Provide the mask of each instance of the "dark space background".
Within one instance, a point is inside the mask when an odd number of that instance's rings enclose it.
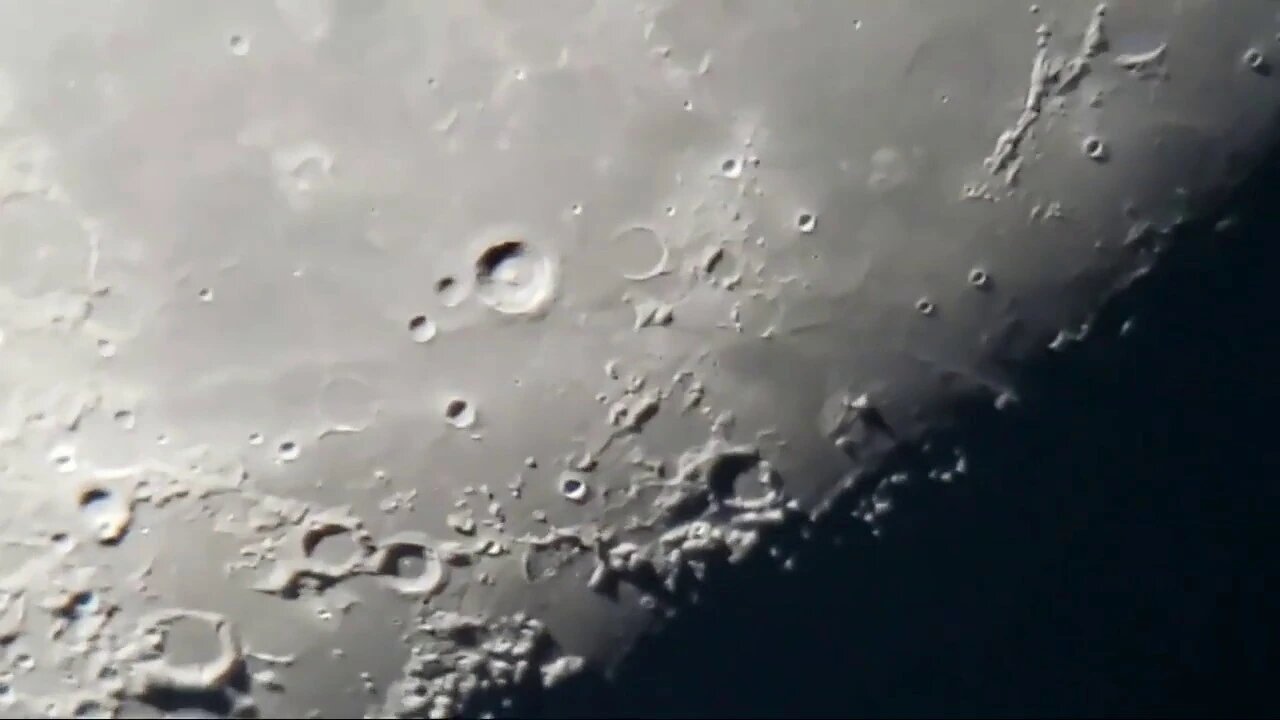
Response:
[[[552,715],[671,717],[926,717],[1105,716],[1111,717],[1280,716],[1280,494],[1280,212],[1280,166],[1271,162],[1234,205],[1239,222],[1227,232],[1193,229],[1131,298],[1120,300],[1095,327],[1096,337],[1069,355],[1049,356],[1033,370],[1038,396],[1017,414],[977,411],[965,425],[970,473],[952,484],[919,481],[899,493],[878,539],[856,520],[842,521],[847,543],[811,550],[787,576],[765,565],[718,589],[717,596],[644,645],[612,691],[579,689],[545,709]],[[1115,329],[1127,317],[1137,317],[1133,333],[1117,341]]]

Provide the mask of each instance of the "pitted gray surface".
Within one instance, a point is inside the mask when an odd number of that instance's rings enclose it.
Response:
[[[679,609],[711,567],[768,549],[772,530],[811,517],[874,470],[887,450],[921,440],[957,400],[983,394],[1001,408],[1018,402],[1017,363],[1044,347],[1067,350],[1100,305],[1152,265],[1173,228],[1212,211],[1269,141],[1280,93],[1270,72],[1279,26],[1270,2],[971,3],[379,2],[16,2],[0,8],[0,438],[6,568],[0,589],[4,702],[11,714],[176,711],[188,705],[267,715],[456,714],[481,695],[503,709],[503,692],[552,686],[582,668],[610,669],[642,630]]]

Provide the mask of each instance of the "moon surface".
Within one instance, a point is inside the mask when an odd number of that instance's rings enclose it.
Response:
[[[1213,223],[1275,138],[1279,22],[1271,2],[1146,1],[741,3],[449,2],[419,4],[298,1],[14,3],[0,7],[0,484],[7,511],[0,515],[0,709],[8,716],[444,717],[519,714],[521,702],[588,672],[608,677],[634,646],[750,558],[776,557],[779,572],[817,518],[850,508],[872,525],[892,507],[890,486],[964,473],[965,448],[929,445],[964,402],[1023,410],[1025,363],[1087,339],[1095,313],[1145,274],[1197,223]],[[937,460],[927,479],[894,475],[898,454],[927,447]]]

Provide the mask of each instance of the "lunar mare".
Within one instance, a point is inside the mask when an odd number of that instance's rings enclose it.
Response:
[[[521,703],[588,672],[608,676],[634,644],[753,556],[775,557],[780,570],[815,519],[853,504],[870,524],[891,509],[891,454],[924,445],[962,401],[1023,410],[1020,367],[1043,351],[1071,351],[1100,308],[1150,270],[1189,225],[1211,221],[1276,140],[1280,17],[1264,0],[1083,2],[601,3],[140,2],[16,2],[0,7],[0,486],[7,512],[0,517],[0,713],[11,715],[418,717],[521,713]],[[964,448],[934,448],[933,481],[964,476]]]

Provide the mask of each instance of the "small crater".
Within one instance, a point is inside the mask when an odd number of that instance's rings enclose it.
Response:
[[[136,424],[136,416],[133,411],[126,409],[117,410],[113,415],[113,421],[124,430],[131,430],[135,428]]]
[[[589,495],[589,486],[584,477],[576,473],[569,472],[562,475],[558,481],[558,489],[561,495],[570,501],[581,504],[586,501]]]
[[[796,227],[802,233],[808,234],[812,233],[816,230],[817,222],[817,218],[815,214],[808,212],[801,212],[796,219]]]
[[[620,230],[613,237],[613,250],[616,263],[620,266],[623,278],[634,281],[644,281],[657,277],[666,271],[669,258],[669,251],[666,244],[653,228],[643,225],[637,225]]]
[[[71,717],[76,719],[107,718],[111,718],[116,716],[114,712],[105,704],[97,700],[88,699],[78,701],[71,712]]]
[[[99,599],[96,593],[87,590],[75,593],[72,599],[72,608],[74,613],[78,616],[84,616],[96,612],[100,605]]]
[[[94,615],[102,606],[97,594],[90,590],[81,590],[66,594],[50,605],[50,610],[59,617],[69,621],[79,620]]]
[[[723,176],[730,179],[737,179],[742,176],[743,168],[743,162],[738,158],[732,157],[724,160],[721,165],[720,170]]]
[[[356,375],[340,375],[326,379],[319,392],[316,405],[320,415],[336,429],[353,430],[363,429],[373,423],[378,413],[377,392],[368,382]]]
[[[412,318],[408,323],[408,327],[412,340],[417,343],[427,343],[435,337],[438,331],[435,323],[427,317],[423,315],[419,315]]]
[[[228,48],[233,55],[241,57],[245,56],[249,53],[250,47],[250,42],[247,36],[239,34],[232,34],[228,40]]]
[[[735,497],[752,498],[762,495],[768,486],[763,463],[758,455],[745,452],[726,452],[712,456],[706,468],[706,481],[712,493],[719,498]]]
[[[389,548],[378,567],[379,573],[398,578],[411,578],[419,576],[425,571],[427,566],[426,549],[418,545],[409,545],[402,544]]]
[[[59,473],[69,473],[73,472],[77,469],[78,465],[76,458],[75,448],[68,445],[63,445],[54,448],[50,453],[49,458],[51,463]]]
[[[174,609],[155,613],[138,627],[143,641],[137,651],[141,655],[129,670],[128,693],[139,698],[167,697],[180,701],[207,693],[223,691],[240,677],[245,661],[243,649],[228,620],[219,614],[191,609]]]
[[[936,312],[936,307],[933,302],[926,298],[922,297],[917,300],[915,304],[916,311],[925,316],[933,316]]]
[[[1017,396],[1010,392],[1005,391],[998,393],[993,402],[995,409],[999,411],[1005,411],[1017,406],[1018,402]]]
[[[1081,146],[1082,152],[1090,159],[1100,162],[1105,161],[1109,155],[1109,151],[1106,142],[1100,137],[1091,135],[1084,139]]]
[[[1242,57],[1242,61],[1250,70],[1263,75],[1269,74],[1270,70],[1270,65],[1264,53],[1259,48],[1249,48],[1244,53]]]
[[[968,275],[968,283],[972,286],[978,289],[989,289],[991,282],[989,275],[985,271],[980,268],[972,268]]]
[[[442,305],[446,307],[454,307],[462,303],[466,296],[466,290],[460,281],[455,277],[451,275],[447,275],[438,279],[434,285],[434,290]]]
[[[423,534],[411,531],[390,535],[379,545],[374,565],[375,570],[394,589],[401,594],[417,596],[431,596],[443,589],[448,579],[447,567],[431,546],[429,539]]]
[[[339,524],[323,523],[310,528],[302,537],[302,547],[304,554],[309,560],[331,567],[347,567],[358,561],[364,554],[351,528]]]
[[[321,144],[311,141],[305,141],[298,144],[276,148],[272,152],[272,163],[276,172],[276,181],[281,191],[285,193],[291,207],[298,210],[309,207],[311,202],[309,194],[322,188],[331,180],[335,162],[333,152]]]
[[[92,530],[96,539],[101,543],[108,545],[118,543],[126,534],[132,518],[131,503],[109,488],[97,485],[87,485],[80,488],[77,499],[77,503],[81,513]]]
[[[296,441],[287,440],[280,443],[277,449],[277,459],[281,462],[292,462],[298,459],[300,455],[300,447]]]
[[[524,240],[516,238],[498,241],[487,246],[478,257],[475,264],[477,295],[484,304],[503,314],[522,315],[539,313],[551,302],[556,290],[556,271],[551,259],[537,248]]]
[[[477,417],[474,407],[464,399],[455,397],[447,401],[443,410],[446,422],[456,428],[463,429],[471,427],[475,424]]]

